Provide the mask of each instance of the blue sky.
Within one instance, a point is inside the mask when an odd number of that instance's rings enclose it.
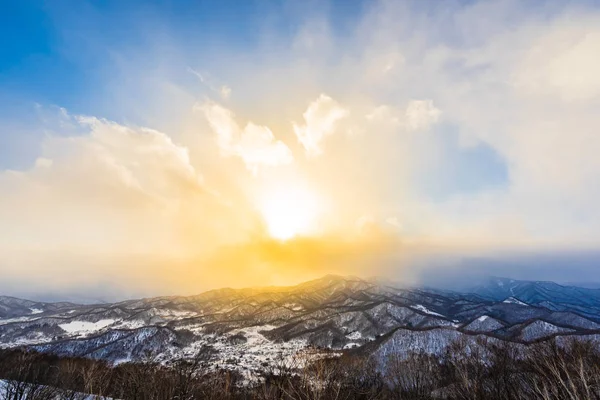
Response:
[[[6,123],[0,133],[0,166],[7,168],[22,167],[33,161],[36,155],[31,145],[33,132],[32,123],[37,117],[34,104],[64,107],[74,113],[97,114],[114,119],[142,123],[111,105],[105,86],[122,72],[115,57],[142,56],[150,49],[154,51],[143,60],[147,68],[156,68],[171,55],[173,43],[187,52],[205,54],[207,58],[224,47],[231,52],[251,52],[266,35],[274,31],[279,38],[291,37],[303,19],[310,15],[322,12],[340,17],[340,32],[358,16],[362,5],[357,1],[295,3],[283,1],[127,1],[66,1],[46,2],[25,0],[17,2],[5,2],[0,20],[1,51],[0,56],[0,119]]]
[[[594,2],[483,0],[434,2],[400,0],[256,1],[5,1],[0,21],[0,254],[10,261],[0,269],[17,280],[23,277],[9,265],[20,265],[42,274],[49,263],[66,265],[56,277],[83,270],[93,282],[95,269],[108,276],[125,263],[131,277],[138,277],[146,259],[157,260],[152,276],[164,277],[164,260],[201,260],[204,266],[223,259],[231,245],[255,264],[234,273],[249,280],[263,278],[275,283],[310,277],[328,269],[322,266],[308,272],[295,267],[284,273],[266,263],[262,241],[268,241],[274,218],[264,206],[265,198],[281,196],[281,187],[318,206],[271,207],[282,215],[306,215],[291,221],[286,232],[318,242],[305,256],[316,265],[334,265],[332,272],[359,273],[348,264],[391,265],[401,272],[398,249],[424,250],[433,247],[477,257],[505,251],[598,250],[600,219],[596,210],[600,197],[600,138],[598,134],[600,98],[600,7]],[[340,260],[356,248],[362,251],[352,263]],[[223,284],[222,274],[216,274],[209,286]]]
[[[0,29],[4,49],[0,59],[0,85],[2,89],[0,117],[6,124],[0,133],[0,166],[7,168],[22,168],[32,164],[40,149],[35,145],[45,129],[38,127],[39,105],[63,107],[73,113],[97,115],[115,120],[143,124],[147,122],[113,106],[106,88],[116,75],[122,74],[115,55],[127,57],[128,52],[136,57],[142,53],[147,68],[160,68],[162,58],[170,58],[172,42],[189,53],[201,53],[210,58],[224,48],[230,53],[249,53],[260,47],[266,36],[274,34],[282,41],[292,40],[300,26],[312,17],[326,18],[331,25],[332,34],[342,40],[358,21],[365,6],[361,1],[308,2],[264,1],[181,1],[142,1],[52,2],[25,1],[8,3]],[[482,143],[469,149],[458,149],[455,129],[448,126],[440,159],[448,160],[442,165],[434,162],[427,172],[428,178],[416,183],[424,192],[439,199],[459,191],[477,190],[480,186],[498,185],[506,182],[506,167],[490,147]],[[204,62],[200,56],[200,64],[218,69],[212,61]],[[147,49],[154,49],[149,57],[143,55]],[[179,70],[172,79],[181,79]],[[412,4],[411,8],[419,8],[420,4]],[[190,75],[182,78],[189,83]]]
[[[3,88],[33,98],[70,107],[79,104],[84,92],[102,79],[102,72],[111,70],[111,61],[106,59],[114,48],[136,52],[155,45],[163,37],[190,51],[212,51],[222,46],[232,50],[247,51],[256,46],[266,31],[272,31],[282,37],[292,37],[300,22],[311,14],[323,13],[335,16],[331,21],[338,22],[341,35],[345,24],[351,24],[359,14],[362,6],[360,1],[320,2],[252,1],[116,1],[67,1],[45,2],[24,0],[19,2],[7,2],[3,6],[0,34],[2,38],[2,54],[0,68]]]

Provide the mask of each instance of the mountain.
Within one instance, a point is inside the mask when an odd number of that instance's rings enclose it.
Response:
[[[600,289],[594,289],[571,286],[564,286],[553,282],[539,281],[526,281],[495,277],[491,277],[479,285],[472,288],[469,291],[489,299],[498,301],[510,298],[516,299],[529,304],[539,304],[543,302],[562,303],[577,306],[591,306],[598,305],[600,301]]]
[[[42,303],[0,296],[0,347],[25,347],[59,355],[80,356],[117,362],[136,361],[150,358],[163,362],[202,355],[213,367],[234,369],[250,374],[269,364],[297,362],[323,352],[335,354],[358,352],[383,360],[392,353],[401,357],[415,351],[433,354],[442,352],[453,341],[462,340],[476,345],[482,341],[509,341],[523,346],[552,338],[589,338],[595,341],[600,333],[600,291],[559,285],[549,282],[532,282],[495,278],[464,293],[432,288],[391,286],[358,278],[330,275],[295,286],[239,289],[217,289],[194,296],[157,297],[106,304],[82,305],[67,303]]]

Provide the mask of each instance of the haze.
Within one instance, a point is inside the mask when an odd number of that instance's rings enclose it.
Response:
[[[530,279],[586,282],[599,281],[600,219],[600,7],[592,1],[253,1],[15,2],[4,4],[0,19],[0,293],[47,299],[104,300],[166,294],[191,294],[212,288],[292,284],[329,273],[382,277],[405,283],[426,282],[452,275],[452,281],[487,274]]]

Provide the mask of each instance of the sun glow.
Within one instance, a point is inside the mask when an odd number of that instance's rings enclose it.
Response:
[[[261,201],[260,210],[265,222],[270,236],[279,240],[287,240],[299,235],[305,235],[313,233],[316,229],[317,219],[320,210],[318,198],[315,193],[303,187],[289,186],[282,186],[274,190],[268,192]]]

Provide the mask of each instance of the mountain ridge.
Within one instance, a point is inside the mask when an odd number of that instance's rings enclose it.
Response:
[[[293,286],[212,290],[191,296],[168,296],[137,299],[105,304],[80,305],[69,303],[37,303],[26,300],[0,297],[0,346],[7,348],[22,347],[59,355],[97,358],[116,363],[142,360],[150,354],[162,363],[188,357],[210,348],[212,365],[232,369],[257,370],[261,364],[281,358],[290,359],[313,348],[338,354],[357,351],[379,357],[392,351],[403,355],[416,350],[436,354],[458,339],[474,343],[481,340],[506,341],[525,346],[540,341],[556,339],[579,338],[600,343],[600,298],[593,297],[572,305],[571,299],[577,288],[550,285],[545,283],[504,280],[505,288],[492,279],[488,286],[475,287],[475,293],[422,287],[400,288],[353,277],[329,275]],[[524,302],[519,296],[531,300],[532,294],[545,293],[537,302]],[[512,290],[511,302],[502,296]]]

